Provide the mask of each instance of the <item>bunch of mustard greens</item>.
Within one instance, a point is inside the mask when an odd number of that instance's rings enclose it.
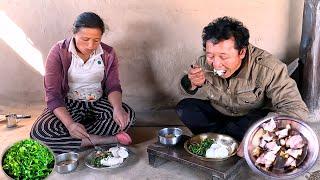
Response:
[[[54,166],[54,157],[53,153],[49,149],[49,148],[32,139],[27,139],[19,142],[15,144],[7,150],[3,157],[2,163],[4,171],[11,177],[14,179],[43,179],[48,176],[51,172]]]

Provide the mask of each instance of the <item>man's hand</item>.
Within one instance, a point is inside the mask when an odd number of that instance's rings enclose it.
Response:
[[[86,130],[84,126],[83,125],[79,123],[74,122],[70,124],[67,128],[69,132],[70,135],[75,138],[80,139],[88,138],[89,136],[89,135]]]
[[[243,141],[242,141],[239,146],[237,150],[237,154],[239,157],[243,157],[244,156],[244,152]]]
[[[188,77],[191,82],[191,90],[193,90],[203,85],[205,81],[205,77],[204,73],[201,68],[197,65],[191,65],[193,66],[189,69],[188,73]]]
[[[129,121],[129,114],[121,107],[117,108],[114,108],[113,114],[113,118],[115,122],[119,125],[121,130],[124,130],[127,125],[128,125]]]

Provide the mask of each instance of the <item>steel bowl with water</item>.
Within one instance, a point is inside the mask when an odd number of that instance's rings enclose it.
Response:
[[[74,152],[70,152],[66,153],[60,154],[56,156],[56,165],[55,167],[57,172],[62,174],[69,173],[75,170],[77,167],[79,163],[78,161],[79,157],[79,154]]]
[[[179,141],[181,139],[181,135],[183,134],[182,130],[179,128],[162,128],[158,133],[158,138],[160,143],[164,145],[171,146],[176,145]]]
[[[249,128],[244,138],[244,155],[245,159],[249,166],[254,172],[258,174],[266,177],[269,179],[291,179],[302,175],[312,168],[316,162],[318,157],[319,149],[319,143],[316,135],[314,131],[304,122],[300,120],[294,118],[283,116],[273,116],[271,117],[266,117],[258,121]],[[271,120],[273,118],[277,122],[279,127],[284,127],[288,124],[290,124],[292,129],[294,129],[302,134],[307,141],[307,149],[306,156],[300,165],[292,171],[287,173],[273,173],[269,171],[263,169],[255,165],[255,159],[251,153],[255,147],[253,144],[259,137],[258,132],[262,124]]]

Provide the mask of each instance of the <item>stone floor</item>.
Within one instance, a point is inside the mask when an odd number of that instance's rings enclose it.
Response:
[[[157,168],[149,167],[146,149],[148,145],[157,141],[157,131],[163,127],[170,126],[180,126],[183,130],[185,134],[190,135],[190,133],[179,121],[173,111],[161,111],[163,112],[143,113],[137,113],[137,122],[136,126],[132,128],[131,133],[134,143],[130,148],[134,154],[134,158],[126,166],[117,169],[101,170],[95,170],[87,168],[84,164],[83,158],[88,151],[85,151],[80,154],[81,157],[79,166],[75,172],[68,174],[61,174],[54,172],[49,176],[48,180],[62,180],[66,179],[70,180],[77,179],[89,180],[112,179],[120,180],[123,179],[137,179],[142,180],[157,179],[161,180],[168,179],[179,179],[183,180],[188,179],[209,179],[210,177],[204,172],[189,168],[175,162],[169,162]],[[0,122],[0,139],[1,143],[0,148],[0,156],[1,158],[7,147],[17,141],[28,137],[32,125],[36,118],[41,112],[43,108],[43,105],[27,105],[25,106],[6,107],[0,106],[0,113],[15,113],[28,114],[32,115],[32,118],[20,121],[18,127],[12,129],[6,128],[6,122]],[[236,179],[252,180],[259,179],[263,179],[263,177],[258,176],[251,171],[248,166],[244,166],[241,168],[240,175]],[[319,136],[320,133],[320,123],[312,123],[311,126],[316,131]],[[320,170],[320,163],[319,160],[310,172],[310,173]],[[0,180],[7,179],[8,178],[0,167]],[[296,179],[301,180],[307,179],[309,173]]]

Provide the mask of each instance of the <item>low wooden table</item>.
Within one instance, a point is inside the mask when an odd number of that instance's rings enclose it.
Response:
[[[240,167],[245,163],[245,160],[237,156],[234,156],[224,161],[205,161],[201,160],[190,154],[185,150],[183,146],[185,141],[191,137],[183,135],[179,143],[175,146],[165,146],[159,143],[158,142],[147,147],[147,151],[149,159],[149,164],[154,167],[157,167],[164,163],[168,161],[175,161],[191,167],[197,168],[206,172],[214,179],[235,179],[239,172]]]

